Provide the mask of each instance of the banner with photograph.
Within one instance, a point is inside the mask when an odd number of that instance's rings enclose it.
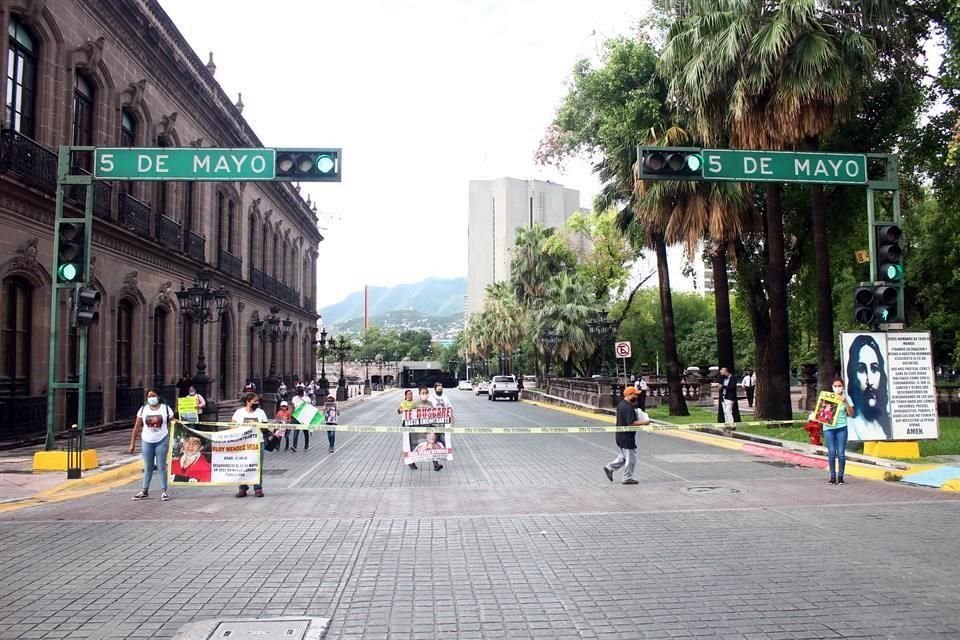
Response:
[[[841,396],[827,391],[821,391],[819,395],[817,404],[814,413],[814,420],[824,425],[833,427],[836,424],[843,399]]]
[[[931,342],[929,332],[853,333],[841,334],[842,367],[847,393],[856,413],[848,419],[849,440],[861,441],[937,439],[939,433]]]
[[[260,427],[253,425],[243,426],[223,431],[213,432],[200,431],[192,428],[185,422],[173,422],[168,467],[172,485],[219,485],[256,484],[260,483],[260,450],[261,446]]]
[[[428,461],[453,460],[451,434],[433,430],[422,432],[403,432],[402,437],[402,443],[404,463],[408,464]],[[420,406],[402,411],[403,427],[422,426],[439,426],[453,424],[453,410],[449,407]]]
[[[324,423],[328,425],[337,425],[339,418],[339,407],[337,401],[326,401],[323,410]]]
[[[177,398],[177,412],[179,420],[186,422],[199,422],[199,404],[196,395]]]

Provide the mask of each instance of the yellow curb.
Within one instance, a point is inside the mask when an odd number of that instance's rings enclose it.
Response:
[[[942,485],[941,488],[942,491],[955,492],[960,492],[960,478],[956,478],[949,480]]]
[[[71,480],[46,490],[22,501],[0,505],[0,514],[40,505],[60,502],[105,492],[114,488],[127,484],[142,472],[143,464],[141,459],[104,472],[75,480]]]
[[[521,402],[543,408],[578,416],[588,419],[602,421],[610,423],[615,423],[616,421],[614,417],[605,414],[593,413],[577,409],[562,406],[543,403],[531,400],[522,399]]]

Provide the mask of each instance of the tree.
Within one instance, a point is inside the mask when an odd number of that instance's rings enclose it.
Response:
[[[576,358],[588,358],[595,347],[586,324],[596,311],[589,289],[577,272],[559,272],[549,282],[546,289],[542,306],[537,315],[535,336],[547,330],[552,331],[560,336],[560,342],[556,351],[564,365],[564,376],[568,377],[572,376]]]

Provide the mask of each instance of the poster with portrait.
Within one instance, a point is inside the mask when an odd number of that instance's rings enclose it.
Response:
[[[847,419],[849,440],[865,441],[937,439],[939,433],[931,342],[929,332],[850,332],[841,334],[843,376],[847,394],[856,413]]]
[[[175,422],[171,434],[171,445],[168,462],[171,484],[193,486],[255,484],[260,482],[260,429],[252,425],[216,432],[201,431],[193,428],[187,423]]]
[[[428,461],[453,460],[451,434],[431,429],[420,432],[404,432],[402,446],[404,463],[408,464]],[[452,408],[444,407],[420,406],[412,409],[404,410],[402,414],[404,427],[440,427],[453,422],[453,413]]]
[[[841,396],[827,391],[822,391],[819,395],[817,404],[814,413],[814,419],[822,424],[826,426],[834,426],[838,418],[840,406],[843,400]]]
[[[199,422],[199,405],[196,395],[177,398],[177,411],[179,420],[186,422]]]
[[[339,407],[337,401],[325,401],[323,408],[324,423],[328,425],[334,425],[338,424],[339,414]]]

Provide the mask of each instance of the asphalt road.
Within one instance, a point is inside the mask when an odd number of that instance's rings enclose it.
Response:
[[[0,638],[171,638],[185,623],[212,618],[310,615],[331,618],[330,638],[960,638],[960,598],[956,568],[960,562],[960,501],[952,494],[860,479],[841,487],[827,485],[823,473],[661,434],[639,434],[638,487],[609,483],[601,468],[616,455],[612,435],[456,435],[452,442],[456,457],[437,473],[424,464],[416,472],[402,465],[398,434],[340,433],[332,455],[321,431],[309,451],[267,453],[264,482],[267,498],[236,500],[230,488],[178,489],[170,502],[131,502],[135,484],[84,498],[0,515]],[[523,403],[488,400],[450,389],[458,424],[469,426],[576,425],[588,420]],[[343,423],[396,425],[398,394],[388,394],[344,411]]]

